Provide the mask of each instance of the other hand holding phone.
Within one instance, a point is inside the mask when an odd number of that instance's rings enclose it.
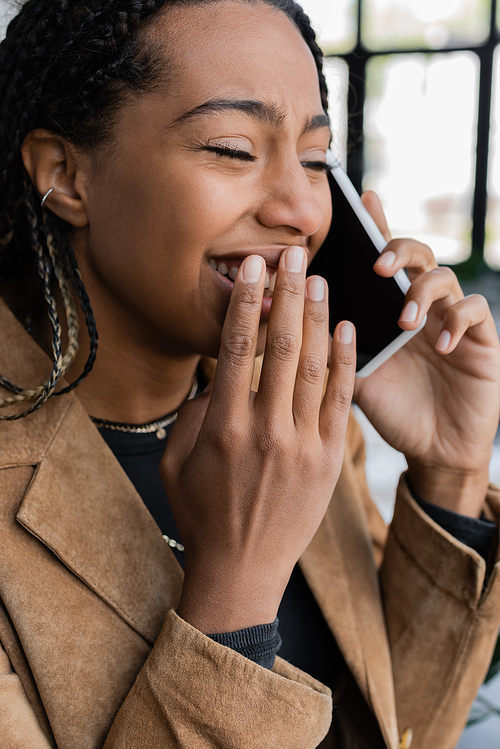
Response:
[[[429,247],[415,240],[391,238],[380,202],[374,192],[363,195],[363,202],[388,243],[374,267],[378,276],[391,277],[405,267],[411,283],[399,323],[404,330],[415,331],[427,315],[425,328],[366,379],[356,379],[355,400],[385,440],[395,448],[405,454],[413,487],[426,500],[450,510],[475,517],[480,515],[488,483],[488,470],[493,441],[499,422],[500,378],[500,345],[492,316],[485,298],[475,294],[465,298],[453,270],[438,265]]]

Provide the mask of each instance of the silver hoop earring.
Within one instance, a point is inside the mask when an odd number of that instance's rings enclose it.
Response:
[[[43,208],[46,201],[49,196],[54,190],[56,188],[51,187],[45,194],[42,199],[40,207]]]

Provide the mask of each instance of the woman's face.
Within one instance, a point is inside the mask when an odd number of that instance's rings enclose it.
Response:
[[[283,249],[290,244],[305,245],[312,256],[325,239],[331,220],[330,194],[323,163],[331,134],[322,108],[316,68],[310,51],[293,23],[282,13],[268,6],[231,2],[170,8],[148,32],[149,40],[163,50],[167,61],[165,82],[153,92],[128,102],[120,113],[112,146],[101,153],[90,173],[86,190],[88,226],[75,230],[75,249],[98,323],[120,327],[131,342],[177,357],[195,354],[216,356],[232,285],[221,264],[231,275],[249,253],[264,256],[271,279]],[[263,326],[269,314],[269,302],[263,302]]]

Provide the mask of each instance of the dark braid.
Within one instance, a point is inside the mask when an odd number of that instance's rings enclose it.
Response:
[[[0,407],[23,401],[35,400],[27,411],[0,419],[20,418],[40,407],[48,397],[68,392],[77,386],[91,371],[97,352],[97,330],[89,299],[69,239],[68,226],[50,211],[44,210],[22,164],[21,147],[27,134],[37,128],[44,128],[85,149],[96,148],[110,140],[119,110],[128,97],[152,90],[165,76],[165,61],[154,47],[139,33],[161,12],[174,4],[201,5],[219,0],[33,0],[27,0],[9,26],[5,40],[0,45],[0,264],[0,281],[16,280],[45,302],[52,331],[53,369],[46,382],[32,390],[18,387],[0,375],[0,385],[12,392],[12,397],[0,398]],[[316,64],[323,107],[327,110],[327,88],[322,69],[323,57],[307,16],[295,0],[260,0],[286,14],[297,26],[313,55]],[[78,346],[78,326],[70,286],[75,291],[84,315],[90,340],[90,352],[83,371],[71,384],[56,393],[54,389],[74,357]],[[62,355],[61,328],[52,291],[55,280],[59,285],[64,300],[70,341],[66,353]],[[245,0],[254,6],[259,0]]]

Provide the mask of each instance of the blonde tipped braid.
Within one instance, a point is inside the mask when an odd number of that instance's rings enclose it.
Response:
[[[62,374],[63,361],[61,340],[62,334],[54,298],[51,292],[51,266],[55,263],[51,256],[52,264],[45,255],[38,234],[38,217],[33,204],[34,192],[32,185],[26,181],[26,203],[27,214],[31,230],[32,244],[36,257],[38,271],[42,282],[43,294],[48,307],[48,314],[51,325],[53,336],[52,340],[53,366],[50,376],[44,384],[32,389],[22,389],[0,376],[0,384],[15,393],[7,398],[0,398],[0,408],[20,402],[36,399],[29,409],[20,414],[16,414],[9,416],[0,416],[0,420],[16,420],[24,417],[36,410],[48,399],[53,392]],[[74,333],[70,345],[70,357],[75,355],[71,352],[74,347]],[[64,278],[61,272],[59,277]],[[56,265],[60,265],[57,260]]]
[[[69,282],[59,258],[59,253],[54,243],[54,238],[52,232],[47,232],[47,245],[52,262],[55,275],[56,276],[63,300],[66,316],[68,332],[68,344],[62,362],[61,377],[65,374],[67,370],[74,360],[79,348],[79,321]],[[46,215],[44,215],[44,223],[46,223]]]
[[[74,360],[79,347],[79,322],[75,304],[71,294],[70,287],[59,258],[59,254],[54,244],[53,234],[47,233],[47,244],[54,272],[58,282],[64,304],[68,329],[68,345],[62,361],[60,376],[63,376]],[[35,388],[27,389],[16,389],[16,395],[0,399],[0,408],[17,403],[35,399],[44,391],[46,383]],[[44,224],[47,218],[44,214]]]

